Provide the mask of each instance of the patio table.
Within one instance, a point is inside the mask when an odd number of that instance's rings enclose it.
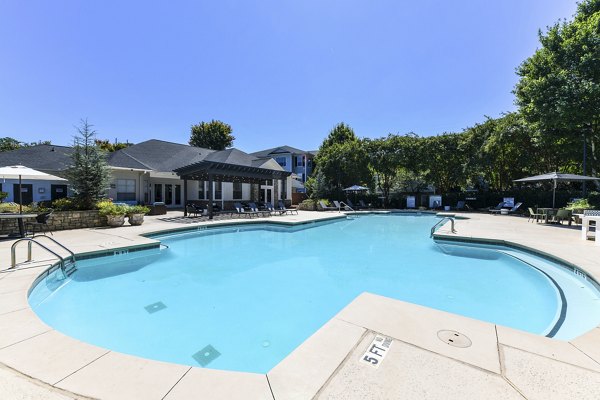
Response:
[[[549,217],[555,215],[558,210],[559,209],[553,208],[539,208],[538,207],[537,212],[542,214],[544,216],[543,218],[545,223],[548,223],[549,221]]]
[[[17,223],[20,237],[23,238],[25,237],[25,232],[23,219],[26,218],[34,218],[38,215],[36,214],[28,214],[8,213],[0,213],[0,220],[5,219],[17,219]]]

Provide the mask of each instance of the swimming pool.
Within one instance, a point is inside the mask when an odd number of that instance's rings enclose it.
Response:
[[[233,226],[158,236],[167,248],[78,261],[76,272],[64,280],[57,271],[40,281],[30,294],[29,303],[41,319],[59,331],[83,341],[118,351],[158,360],[211,368],[266,373],[358,295],[366,291],[540,334],[569,339],[595,327],[600,320],[599,293],[591,283],[563,267],[531,254],[508,248],[440,242],[429,239],[429,230],[436,221],[434,216],[398,215],[371,215],[291,227],[270,224]]]

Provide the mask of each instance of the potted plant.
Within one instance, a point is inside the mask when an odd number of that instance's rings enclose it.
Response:
[[[124,219],[129,207],[128,206],[115,204],[111,200],[106,200],[98,203],[99,215],[107,217],[107,225],[113,227],[118,227],[123,225],[125,220]]]
[[[129,224],[134,226],[141,225],[144,220],[144,215],[150,211],[150,208],[145,206],[140,205],[136,205],[128,208],[127,213]]]

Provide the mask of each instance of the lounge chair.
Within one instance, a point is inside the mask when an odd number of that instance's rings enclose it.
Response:
[[[538,223],[540,218],[544,219],[544,214],[538,213],[536,213],[530,206],[528,209],[529,214],[528,223],[531,219],[532,220],[535,218],[536,223],[537,221]]]
[[[257,218],[260,214],[258,212],[252,211],[246,211],[241,203],[237,202],[234,205],[236,212],[237,215],[244,215],[248,217],[257,216]]]
[[[361,199],[360,201],[359,199],[359,204],[361,208],[366,208],[370,209],[372,207],[369,205],[365,204],[365,202]]]
[[[509,209],[501,208],[503,209],[497,210],[490,210],[491,213],[495,215],[496,214],[514,214],[520,207],[523,203],[517,203],[515,206]]]
[[[337,211],[338,209],[337,207],[333,207],[326,205],[324,201],[319,201],[319,203],[323,211]]]
[[[187,210],[188,214],[193,214],[194,216],[198,216],[198,214],[203,215],[204,213],[204,208],[193,203],[189,203],[186,207],[187,207]]]
[[[288,213],[291,214],[295,213],[298,214],[298,211],[295,209],[290,209],[286,208],[285,203],[284,204],[283,200],[279,200],[278,203],[278,207],[276,210],[286,214]]]
[[[459,211],[463,211],[466,210],[466,202],[464,201],[458,201],[456,206],[455,209],[455,210]]]
[[[338,211],[342,209],[343,208],[339,201],[335,201],[335,200],[331,202],[335,205],[333,206],[338,209]]]
[[[263,216],[270,216],[271,214],[272,213],[268,210],[259,210],[255,202],[249,202],[248,205],[252,212],[254,212]]]
[[[346,202],[346,203],[351,209],[355,210],[359,210],[363,207],[357,206],[359,205],[354,205],[351,200],[347,199]]]
[[[277,209],[269,202],[268,202],[264,204],[266,208],[270,213],[272,215],[278,214],[279,215],[286,215],[287,213],[285,209]]]
[[[502,209],[507,209],[507,207],[505,207],[505,203],[506,202],[502,201],[496,207],[492,208],[489,209],[489,212],[493,214],[498,213],[500,213]]]

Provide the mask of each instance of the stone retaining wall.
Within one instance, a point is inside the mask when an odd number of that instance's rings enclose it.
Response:
[[[48,222],[49,229],[53,231],[71,229],[88,228],[106,226],[106,217],[100,217],[98,210],[89,210],[87,211],[55,211]],[[6,235],[18,232],[17,219],[0,219],[0,235]],[[26,222],[35,222],[35,218],[28,218],[23,220]]]

